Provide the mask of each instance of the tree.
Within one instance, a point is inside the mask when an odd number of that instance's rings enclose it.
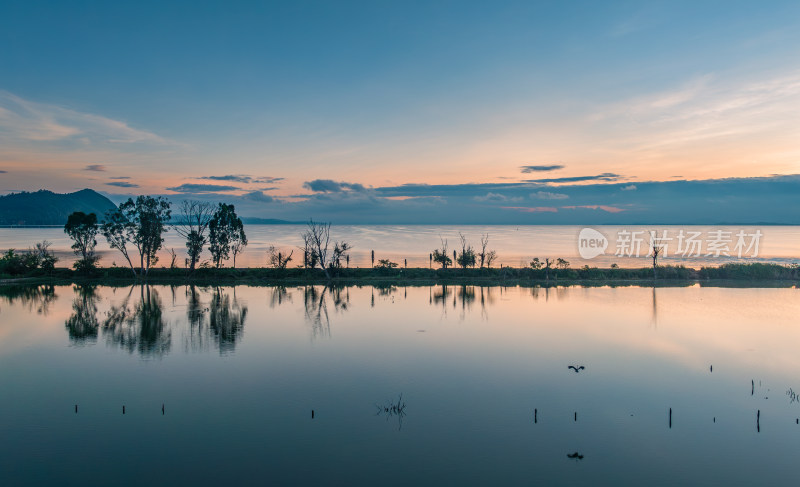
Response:
[[[432,260],[440,264],[442,269],[445,269],[452,264],[452,261],[448,255],[448,248],[447,240],[440,237],[441,245],[441,249],[435,249],[432,254]]]
[[[569,268],[569,262],[562,258],[558,258],[556,261],[556,267],[563,270]]]
[[[171,216],[170,203],[165,198],[139,195],[136,200],[129,199],[120,205],[120,210],[133,225],[132,241],[139,251],[140,257],[140,274],[145,276],[149,273],[149,269],[158,262],[157,252],[161,249],[164,241],[163,235],[167,230],[167,225]]]
[[[132,242],[136,231],[135,226],[122,211],[120,208],[106,212],[105,219],[101,227],[101,231],[111,248],[119,250],[127,261],[132,272],[136,277],[136,271],[133,265],[127,249],[127,243]],[[119,207],[122,208],[122,203]]]
[[[531,264],[529,264],[532,269],[537,270],[541,269],[543,266],[543,264],[538,257],[534,257],[530,263]]]
[[[476,264],[476,256],[472,246],[467,243],[466,238],[463,234],[459,233],[459,236],[462,248],[460,253],[458,255],[456,261],[464,270],[468,267],[474,267]]]
[[[248,242],[243,226],[241,219],[237,218],[237,226],[232,238],[231,243],[231,250],[233,258],[233,269],[236,265],[236,259],[237,255],[241,253],[248,244]]]
[[[374,267],[375,258],[375,254],[374,250],[371,250],[371,266]]]
[[[348,253],[352,248],[349,243],[344,241],[340,242],[335,242],[335,243],[331,260],[330,267],[338,269],[341,268],[341,260],[344,259],[349,263],[349,257]]]
[[[478,255],[480,262],[480,268],[483,268],[486,260],[487,254],[487,250],[486,250],[489,240],[489,234],[488,233],[481,235],[481,250]]]
[[[97,244],[96,237],[98,231],[97,216],[93,213],[86,214],[78,211],[70,214],[64,228],[64,232],[74,241],[71,247],[75,253],[81,255],[81,259],[74,263],[75,270],[88,271],[93,269],[99,257],[95,255],[94,250]]]
[[[663,253],[666,248],[665,244],[660,241],[663,240],[658,238],[655,231],[650,231],[650,242],[651,248],[650,252],[652,256],[653,278],[656,279],[657,277],[657,261],[659,256]]]
[[[398,263],[392,262],[388,259],[381,259],[378,261],[378,265],[374,266],[377,269],[390,269],[398,267]]]
[[[267,251],[268,255],[268,263],[271,267],[279,269],[285,269],[290,261],[292,260],[293,251],[286,255],[281,252],[274,246],[270,246]]]
[[[205,202],[184,200],[181,204],[180,209],[180,219],[178,223],[174,225],[176,232],[181,236],[186,239],[186,246],[189,259],[189,266],[190,270],[194,270],[201,254],[204,246],[207,242],[206,233],[214,212],[214,208],[212,204]]]
[[[35,268],[37,267],[48,273],[52,272],[55,267],[55,263],[59,260],[50,249],[52,243],[44,239],[43,241],[36,243],[33,248],[29,248],[28,255],[30,265]]]
[[[330,236],[330,223],[316,223],[309,219],[306,232],[302,234],[305,245],[305,251],[307,255],[308,267],[313,268],[318,264],[325,274],[326,278],[330,279],[330,274],[327,267]]]
[[[217,268],[221,267],[221,262],[228,259],[233,249],[234,257],[247,245],[247,240],[244,232],[242,220],[236,215],[234,205],[229,205],[224,203],[220,203],[209,223],[209,247],[214,263]]]

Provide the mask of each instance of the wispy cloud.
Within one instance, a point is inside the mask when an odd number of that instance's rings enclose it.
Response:
[[[200,184],[187,183],[177,186],[166,188],[167,190],[180,193],[201,193],[222,192],[239,191],[241,188],[235,186],[207,184]]]
[[[317,193],[328,193],[353,192],[363,192],[367,189],[362,184],[358,183],[339,182],[328,179],[319,179],[303,183],[303,187]]]
[[[603,173],[595,176],[580,176],[556,178],[551,178],[527,180],[525,181],[533,183],[569,183],[591,181],[616,181],[623,177],[622,176],[614,173]]]
[[[619,213],[625,211],[624,209],[612,206],[604,205],[579,205],[575,206],[564,206],[560,208],[567,209],[585,209],[600,210],[605,211],[611,213]]]
[[[108,179],[117,180],[127,180],[132,178],[128,176],[118,176],[116,177],[111,177]]]
[[[570,197],[566,194],[543,191],[539,191],[537,192],[529,194],[532,199],[553,200],[558,200],[567,199]]]
[[[637,189],[637,186],[632,184],[631,185],[625,186],[621,188],[619,188],[623,191],[633,191]]]
[[[489,192],[485,195],[472,197],[474,201],[483,202],[499,202],[516,201],[520,201],[523,199],[519,197],[510,197],[503,194],[497,193]]]
[[[56,105],[36,102],[27,100],[5,91],[0,91],[0,139],[8,143],[73,141],[85,144],[136,144],[140,143],[162,145],[174,145],[175,143],[148,131],[132,127],[125,122]]]
[[[111,186],[123,188],[136,188],[140,187],[139,185],[134,183],[123,181],[112,181],[110,182],[106,182],[105,184],[109,186]]]
[[[559,165],[528,165],[520,167],[522,173],[546,172],[551,171],[559,170],[564,168],[566,166],[558,164]]]
[[[250,176],[246,175],[225,175],[221,176],[204,176],[197,179],[211,180],[222,181],[229,181],[243,183],[249,183],[254,179]]]
[[[526,207],[508,206],[504,206],[503,209],[507,209],[514,210],[526,213],[543,213],[541,212],[550,213],[554,213],[558,212],[558,208],[554,207]]]
[[[106,171],[106,166],[101,164],[92,164],[84,167],[84,170],[87,171],[103,172]]]

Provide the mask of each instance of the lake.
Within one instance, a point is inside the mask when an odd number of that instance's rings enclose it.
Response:
[[[586,266],[609,267],[613,262],[622,267],[644,267],[652,264],[647,256],[649,232],[653,232],[667,250],[659,260],[664,264],[694,267],[715,266],[728,262],[772,262],[786,265],[800,262],[800,226],[592,226],[609,240],[604,254],[588,259],[581,258],[578,245],[582,226],[505,225],[467,225],[463,226],[433,225],[336,225],[331,228],[331,248],[334,240],[345,240],[353,246],[350,266],[368,268],[371,264],[371,251],[375,250],[375,261],[388,258],[402,266],[406,260],[409,267],[429,267],[429,253],[441,246],[441,239],[447,240],[450,251],[460,248],[459,233],[463,233],[473,247],[479,247],[481,235],[489,235],[488,249],[496,250],[498,257],[493,266],[527,267],[532,258],[566,258],[574,268]],[[302,265],[301,236],[306,226],[293,225],[245,225],[249,245],[237,259],[238,267],[265,267],[267,260],[267,248],[272,244],[286,254],[294,252],[290,266]],[[68,267],[75,258],[70,249],[71,242],[60,228],[0,228],[0,249],[26,249],[43,240],[51,241],[61,261],[58,265]],[[172,230],[165,234],[164,250],[160,253],[159,266],[170,266],[169,248],[176,251],[178,266],[184,266],[185,242]],[[99,235],[97,248],[102,258],[101,266],[127,265],[120,252],[109,249],[104,238]],[[736,249],[739,232],[749,235],[761,234],[754,247],[747,249],[754,239],[747,238],[740,258]],[[722,250],[719,254],[708,246],[716,239],[721,242]],[[630,242],[639,241],[639,249],[621,243],[626,239]],[[688,238],[695,234],[697,245],[690,246]],[[211,260],[207,249],[201,260]],[[678,241],[681,235],[687,238],[682,242]]]
[[[449,286],[401,287],[211,287],[171,286],[92,287],[42,286],[0,288],[0,477],[5,485],[172,485],[177,484],[374,485],[776,485],[794,477],[800,442],[800,352],[799,301],[796,288],[657,287],[564,287],[546,288]]]

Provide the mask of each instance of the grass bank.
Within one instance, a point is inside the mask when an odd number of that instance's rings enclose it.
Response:
[[[355,285],[391,284],[396,285],[433,284],[496,285],[565,285],[585,283],[600,285],[615,283],[642,283],[666,285],[683,285],[694,282],[715,281],[731,281],[744,285],[755,282],[772,282],[783,285],[794,285],[800,278],[800,271],[797,267],[772,264],[753,263],[749,264],[728,264],[718,267],[704,267],[698,270],[681,266],[659,266],[654,280],[652,267],[630,269],[626,268],[535,269],[506,267],[489,269],[365,268],[347,268],[330,270],[331,279],[327,278],[321,269],[282,268],[198,269],[192,272],[179,268],[172,269],[152,268],[145,281],[152,284],[189,283],[200,285],[229,284],[278,285],[326,284]],[[143,280],[125,268],[113,267],[99,269],[87,274],[64,268],[57,268],[49,272],[38,270],[19,275],[0,275],[0,285],[50,283],[87,283],[108,285],[137,283]]]

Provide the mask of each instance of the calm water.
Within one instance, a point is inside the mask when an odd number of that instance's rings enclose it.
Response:
[[[546,258],[566,258],[575,267],[589,266],[608,267],[614,262],[623,267],[639,267],[651,265],[646,255],[647,232],[655,231],[659,237],[666,237],[667,255],[660,260],[666,264],[681,264],[698,268],[703,265],[715,266],[729,261],[742,261],[734,250],[739,230],[749,234],[760,233],[757,257],[753,257],[753,250],[743,253],[744,260],[774,262],[784,264],[800,262],[800,227],[796,226],[594,226],[610,240],[606,253],[590,260],[580,259],[577,238],[582,226],[508,226],[365,225],[361,226],[332,226],[331,240],[347,240],[353,247],[351,266],[370,267],[370,251],[375,250],[376,260],[386,258],[403,265],[404,258],[410,266],[425,267],[429,265],[429,253],[440,246],[440,237],[447,240],[451,251],[459,245],[459,232],[463,233],[474,247],[479,246],[481,235],[490,234],[489,249],[497,250],[498,257],[495,266],[526,267],[533,257]],[[262,267],[266,265],[266,250],[272,244],[285,253],[294,252],[292,266],[302,264],[302,255],[298,248],[302,243],[301,235],[305,229],[305,225],[247,225],[245,229],[250,242],[243,255],[237,257],[237,266]],[[6,229],[0,229],[0,249],[26,249],[41,240],[50,240],[62,261],[59,265],[68,265],[74,260],[69,241],[61,228]],[[620,231],[643,232],[639,238],[644,238],[640,257],[616,256]],[[170,259],[166,249],[174,249],[178,257],[178,266],[184,266],[185,244],[173,230],[166,234],[160,265],[169,265]],[[708,243],[716,231],[730,232],[729,252],[733,257],[707,257]],[[687,235],[691,232],[699,232],[700,252],[686,252],[676,256],[678,243],[676,237],[682,230]],[[109,249],[101,236],[98,245],[103,265],[126,265],[121,253]],[[203,255],[204,260],[211,259],[207,250]]]
[[[800,301],[797,289],[673,288],[532,288],[426,287],[393,288],[148,287],[83,287],[0,288],[0,475],[3,485],[273,484],[278,485],[776,485],[794,480],[800,444],[800,405],[792,394],[800,389]],[[567,366],[585,366],[577,374]]]

